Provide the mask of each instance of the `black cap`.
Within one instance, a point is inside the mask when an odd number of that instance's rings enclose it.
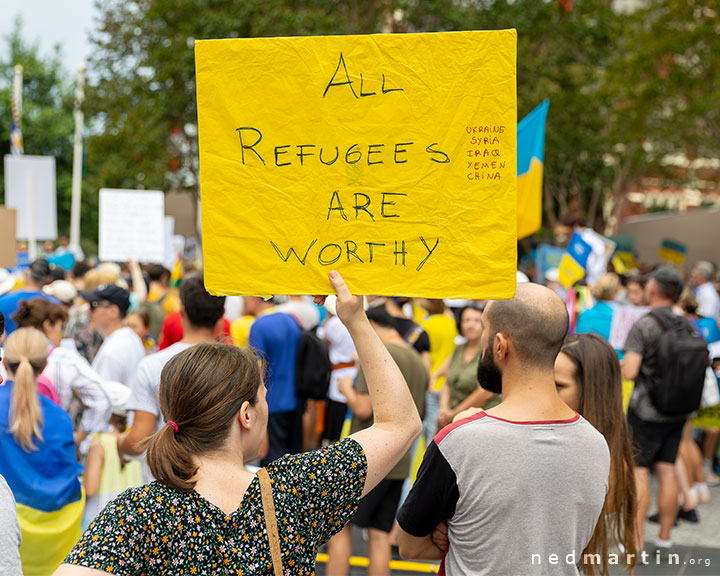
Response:
[[[678,300],[683,290],[683,282],[679,273],[672,268],[665,266],[667,267],[660,267],[652,273],[651,278],[655,280],[661,289],[664,296],[670,299],[674,302]]]
[[[79,291],[79,295],[91,304],[103,301],[107,301],[118,306],[122,313],[126,314],[130,306],[130,300],[128,291],[116,285],[102,285],[93,291]]]

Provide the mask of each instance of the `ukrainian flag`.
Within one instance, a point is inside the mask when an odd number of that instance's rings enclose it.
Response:
[[[538,231],[542,224],[542,194],[545,130],[545,124],[550,100],[545,100],[531,112],[517,126],[517,163],[518,177],[517,200],[518,204],[517,217],[517,235],[518,239],[526,237]]]
[[[9,431],[9,411],[13,382],[7,381],[0,389],[0,474],[4,476],[16,500],[18,517],[22,538],[20,552],[24,576],[46,576],[53,573],[81,536],[81,521],[84,505],[84,493],[78,478],[83,470],[76,458],[71,419],[62,408],[42,395],[38,395],[43,416],[41,431],[43,440],[33,439],[38,449],[27,453],[18,445]]]

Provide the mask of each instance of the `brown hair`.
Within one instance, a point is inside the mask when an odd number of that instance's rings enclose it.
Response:
[[[442,314],[446,308],[444,300],[440,299],[431,299],[429,298],[424,300],[424,306],[423,306],[429,315],[433,315]]]
[[[4,346],[5,359],[9,373],[13,380],[9,416],[9,430],[16,441],[24,451],[29,452],[37,449],[32,437],[42,442],[41,430],[43,418],[37,391],[37,377],[45,366],[49,347],[46,339],[42,332],[34,328],[19,328],[8,337]]]
[[[68,313],[66,308],[59,304],[40,298],[36,298],[29,300],[24,300],[19,303],[19,309],[13,316],[14,321],[17,323],[18,327],[31,327],[43,332],[43,324],[46,320],[53,324],[58,321],[66,322],[68,318]]]
[[[612,539],[617,544],[621,544],[628,555],[636,555],[636,537],[635,530],[637,506],[631,443],[622,404],[622,384],[621,369],[616,353],[605,340],[595,334],[575,334],[567,337],[561,351],[574,363],[574,376],[579,388],[580,414],[605,437],[610,453],[610,469],[609,486],[602,512],[592,537],[582,555],[599,555],[603,558],[598,569],[600,575],[607,576],[608,540]],[[595,575],[596,565],[591,561],[583,564],[585,574],[591,576]],[[635,557],[628,556],[630,568],[635,565]]]
[[[178,491],[189,492],[194,488],[197,465],[193,460],[194,456],[215,452],[222,448],[228,436],[234,419],[244,402],[255,404],[262,381],[261,364],[253,352],[224,344],[197,344],[175,356],[163,367],[159,389],[159,405],[163,415],[178,426],[177,432],[169,425],[164,426],[147,441],[147,463],[154,477]]]

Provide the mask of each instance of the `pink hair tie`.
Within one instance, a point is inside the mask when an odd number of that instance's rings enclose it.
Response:
[[[166,424],[172,426],[173,429],[176,434],[179,430],[179,427],[175,422],[171,421],[166,421]]]

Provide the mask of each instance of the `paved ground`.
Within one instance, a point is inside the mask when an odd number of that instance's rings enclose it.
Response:
[[[652,544],[659,528],[657,524],[647,523],[646,530],[648,557],[648,564],[636,568],[635,575],[640,576],[720,576],[720,487],[711,488],[712,502],[698,506],[697,511],[700,521],[697,525],[681,521],[672,534],[675,556],[661,563],[651,552],[653,548]],[[408,575],[416,575],[422,573],[432,573],[434,566],[429,563],[411,563],[392,570],[393,576]],[[359,530],[355,530],[353,539],[354,553],[359,563],[364,561],[367,553],[367,547]],[[351,567],[350,576],[359,576],[368,574],[364,567]],[[319,561],[317,565],[317,576],[335,576],[326,574],[324,562]],[[611,567],[610,572],[611,576],[629,575],[624,571],[619,567]],[[653,504],[650,509],[652,514],[656,509],[654,495],[656,488],[654,477],[652,481],[653,497]],[[517,576],[515,575],[497,575],[501,576]]]

